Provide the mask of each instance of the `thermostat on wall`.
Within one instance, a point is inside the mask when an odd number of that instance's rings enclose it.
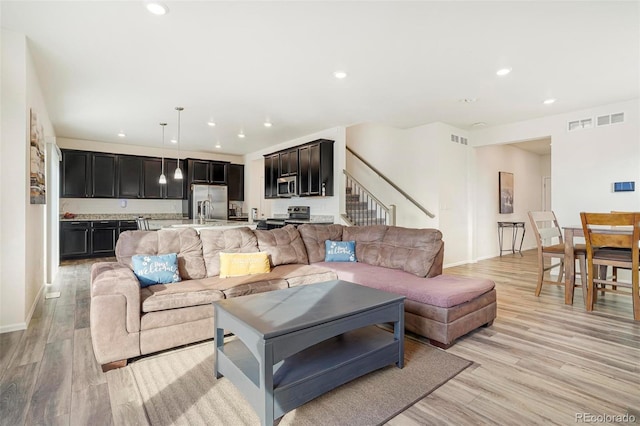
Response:
[[[613,192],[631,192],[635,191],[635,182],[631,181],[629,182],[614,182],[613,187]]]

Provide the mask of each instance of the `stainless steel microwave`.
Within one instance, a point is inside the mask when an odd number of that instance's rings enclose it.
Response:
[[[277,197],[290,197],[297,196],[297,180],[296,176],[291,176],[287,177],[277,178]]]

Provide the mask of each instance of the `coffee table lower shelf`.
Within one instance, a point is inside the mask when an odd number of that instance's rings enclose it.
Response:
[[[278,418],[295,408],[321,395],[334,388],[372,371],[398,362],[400,355],[400,347],[393,334],[374,326],[368,326],[339,335],[314,345],[281,361],[273,366],[273,382],[274,418]],[[242,390],[249,403],[258,411],[264,400],[260,387],[260,364],[241,340],[236,339],[219,348],[217,352],[218,370],[232,382]]]

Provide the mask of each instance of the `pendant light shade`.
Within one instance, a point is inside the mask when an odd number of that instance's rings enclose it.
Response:
[[[178,107],[174,108],[178,111],[177,134],[177,149],[176,168],[174,174],[174,179],[179,180],[183,179],[183,175],[181,170],[180,167],[179,161],[180,151],[180,114],[182,110],[183,112],[184,107]]]
[[[159,184],[166,184],[167,182],[166,177],[164,173],[164,139],[165,127],[168,123],[160,123],[160,124],[162,128],[162,147],[163,151],[162,156],[161,170],[161,174],[158,180]]]

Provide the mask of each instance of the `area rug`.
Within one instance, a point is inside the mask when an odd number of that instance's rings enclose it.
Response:
[[[130,364],[123,373],[132,375],[148,420],[153,426],[174,425],[260,425],[259,418],[234,385],[224,377],[218,380],[213,377],[213,358],[214,342],[205,343],[180,349],[141,359]],[[363,376],[333,390],[286,414],[280,421],[279,426],[333,425],[366,426],[384,423],[430,393],[469,366],[471,362],[407,337],[405,341],[405,367],[401,369],[389,366]]]

